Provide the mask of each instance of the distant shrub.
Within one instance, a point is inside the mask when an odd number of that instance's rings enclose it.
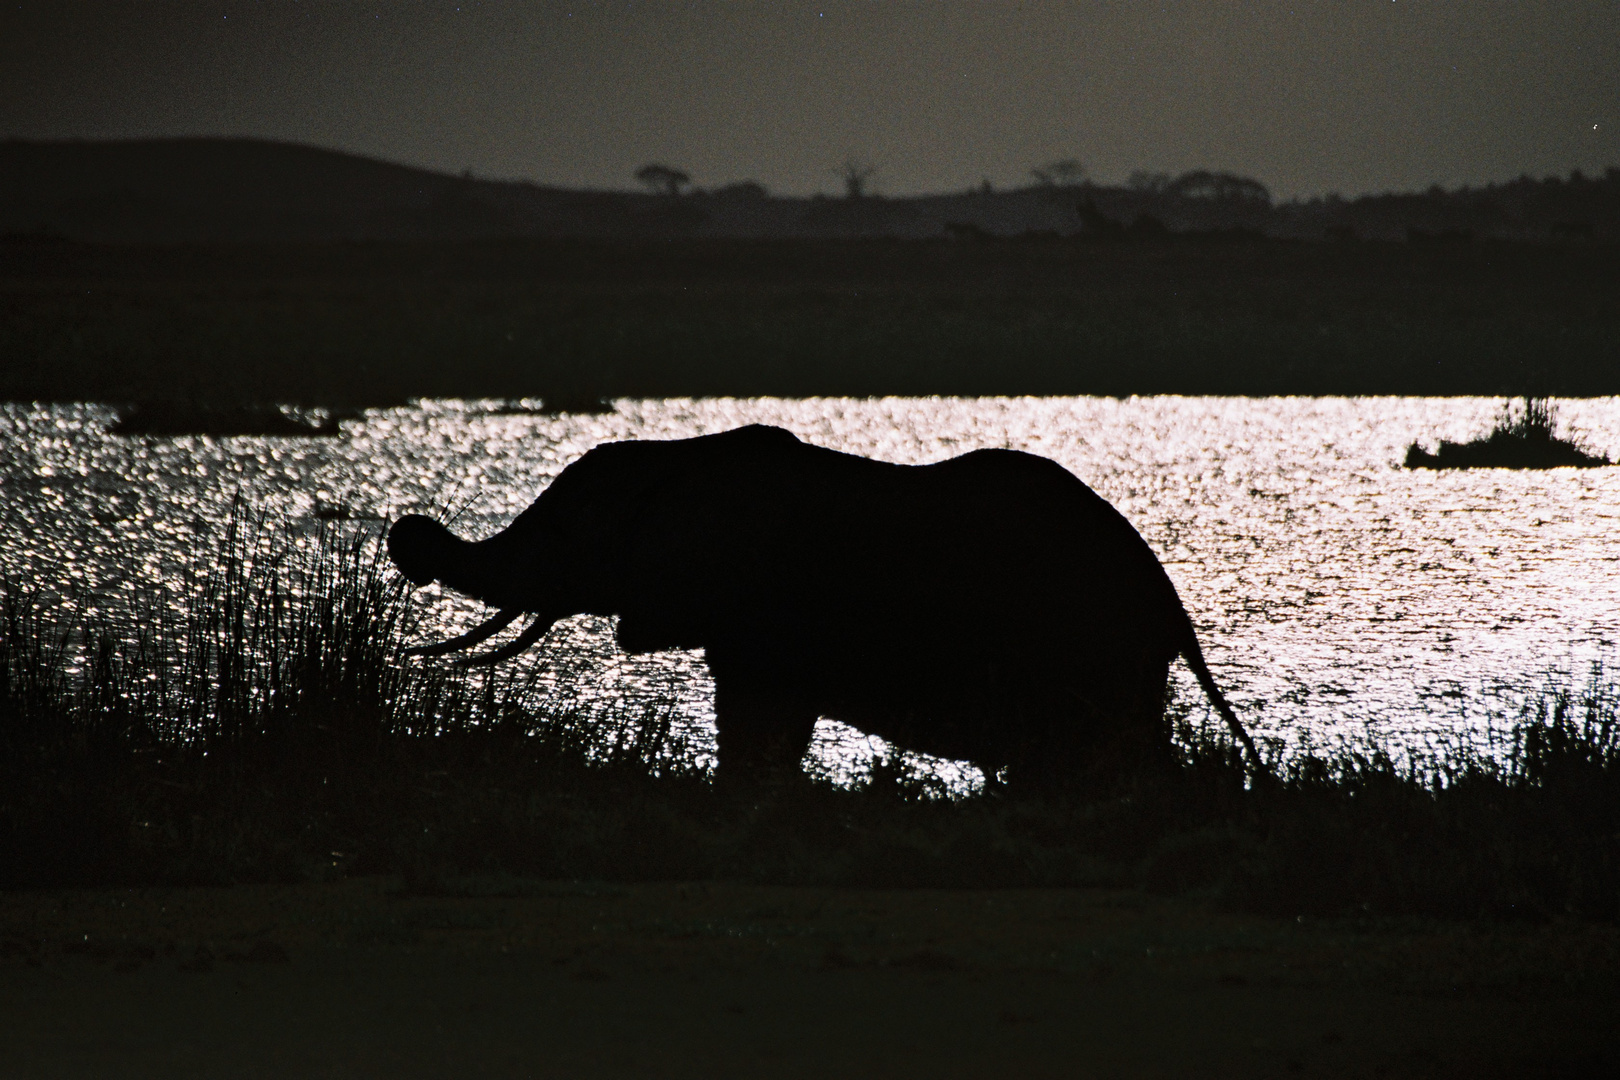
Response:
[[[1505,406],[1492,432],[1463,444],[1442,440],[1434,453],[1426,452],[1416,441],[1409,446],[1405,460],[1406,468],[1450,469],[1455,468],[1508,468],[1531,469],[1563,467],[1599,467],[1611,464],[1607,458],[1589,453],[1574,441],[1556,436],[1556,408],[1544,398],[1526,397],[1516,409],[1512,404]]]

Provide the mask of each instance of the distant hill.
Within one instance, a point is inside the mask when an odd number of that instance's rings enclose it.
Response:
[[[591,237],[819,238],[857,236],[986,238],[1026,235],[1076,235],[1107,242],[1154,240],[1176,235],[1238,240],[1263,236],[1306,239],[1369,239],[1451,243],[1483,238],[1579,241],[1620,239],[1620,168],[1598,177],[1526,178],[1484,188],[1273,203],[1264,186],[1247,178],[1201,171],[1176,176],[1139,177],[1128,187],[1050,185],[903,198],[782,198],[748,183],[676,196],[565,189],[433,172],[325,149],[255,140],[197,138],[123,141],[0,141],[0,235],[42,235],[94,242],[151,243]]]
[[[488,237],[544,230],[549,221],[589,223],[603,197],[451,176],[324,149],[244,139],[176,139],[98,142],[0,142],[0,232],[55,234],[74,239],[110,242],[311,241],[353,239],[427,239]]]

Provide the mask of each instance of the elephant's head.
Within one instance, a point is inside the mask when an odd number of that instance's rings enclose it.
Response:
[[[513,656],[538,640],[555,621],[577,613],[619,617],[619,642],[632,651],[706,645],[705,630],[717,623],[710,608],[733,574],[736,561],[727,545],[755,515],[740,491],[775,491],[781,470],[769,464],[786,454],[791,459],[805,449],[790,432],[751,426],[720,435],[673,441],[631,441],[598,445],[568,466],[510,526],[485,540],[469,543],[429,518],[411,514],[396,522],[388,536],[389,556],[407,579],[420,586],[434,581],[500,609],[488,622],[453,640],[409,650],[417,655],[438,655],[483,642],[527,612],[537,619],[518,639],[475,662],[491,662]]]
[[[426,585],[438,580],[447,579],[462,568],[466,561],[466,553],[471,545],[457,537],[441,524],[423,515],[404,515],[389,531],[387,542],[389,556],[401,573],[414,585]]]
[[[477,543],[461,539],[440,523],[421,515],[406,515],[391,527],[387,541],[389,556],[401,573],[416,586],[436,581],[499,609],[495,615],[470,631],[444,642],[407,649],[408,654],[430,656],[441,655],[474,646],[492,637],[528,611],[537,617],[516,639],[501,648],[469,659],[468,664],[492,664],[516,655],[539,640],[559,618],[571,613],[533,564],[536,551],[515,552],[507,532]]]
[[[596,448],[571,465],[507,528],[483,541],[463,541],[438,521],[416,514],[401,517],[388,532],[388,554],[401,573],[416,586],[436,582],[499,609],[496,615],[471,631],[449,641],[406,650],[414,655],[441,655],[486,641],[526,612],[537,617],[512,643],[468,662],[489,664],[515,655],[539,640],[555,621],[574,614],[620,614],[627,564],[633,558],[625,548],[636,531],[628,522],[638,505],[635,495],[658,478],[656,443],[619,443]]]

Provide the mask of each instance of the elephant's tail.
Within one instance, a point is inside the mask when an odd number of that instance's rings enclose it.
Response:
[[[1261,757],[1255,744],[1215,682],[1205,660],[1195,634],[1189,625],[1188,642],[1182,653],[1184,657],[1211,702],[1226,722],[1233,735],[1244,747],[1253,763],[1256,780],[1268,780],[1272,778],[1269,768]]]

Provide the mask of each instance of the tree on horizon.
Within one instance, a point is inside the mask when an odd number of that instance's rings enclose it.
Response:
[[[686,172],[660,163],[648,163],[635,172],[634,177],[653,193],[675,197],[679,196],[683,188],[691,185],[691,178]]]

